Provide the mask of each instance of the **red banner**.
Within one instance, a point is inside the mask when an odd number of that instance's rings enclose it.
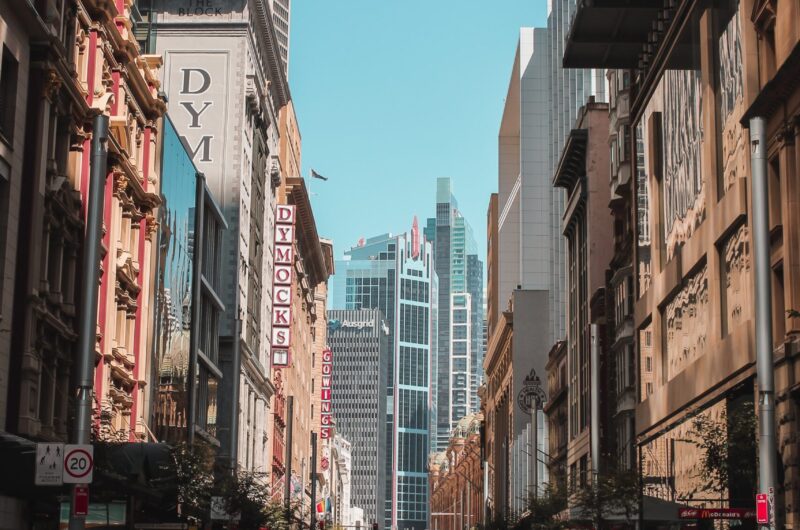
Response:
[[[320,439],[328,439],[332,437],[333,420],[332,411],[332,352],[329,348],[322,351],[322,359],[321,368],[322,372],[321,393],[320,422]]]

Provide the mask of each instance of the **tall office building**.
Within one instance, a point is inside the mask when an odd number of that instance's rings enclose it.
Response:
[[[371,238],[345,252],[345,259],[336,263],[337,274],[332,278],[330,300],[332,309],[381,309],[389,329],[388,337],[392,356],[387,387],[386,416],[387,425],[386,464],[386,491],[384,523],[387,528],[422,530],[427,527],[428,501],[427,456],[430,450],[433,356],[437,340],[436,319],[438,300],[438,285],[433,263],[433,249],[431,243],[422,238],[415,219],[411,232],[396,236],[385,234]]]
[[[566,283],[565,244],[562,232],[562,216],[565,210],[564,190],[552,188],[552,178],[567,137],[574,124],[580,108],[592,94],[599,102],[605,98],[604,78],[601,70],[565,70],[561,65],[564,39],[576,0],[551,0],[547,28],[521,28],[499,134],[499,162],[497,203],[492,205],[492,223],[496,223],[496,241],[490,241],[491,252],[497,252],[490,278],[494,290],[489,322],[497,324],[513,299],[514,322],[535,322],[537,327],[515,328],[513,380],[514,412],[509,435],[511,440],[520,439],[532,423],[536,425],[534,461],[524,464],[529,468],[536,464],[540,480],[545,476],[547,447],[544,413],[539,408],[528,408],[525,399],[515,399],[530,391],[525,382],[544,380],[549,351],[554,344],[565,337],[565,287]],[[489,329],[490,344],[496,329]],[[524,340],[521,331],[528,335]]]
[[[383,528],[386,475],[386,409],[389,366],[392,362],[389,339],[389,326],[378,308],[357,310],[328,310],[328,342],[333,354],[333,370],[334,390],[332,399],[337,431],[352,443],[352,477],[351,504],[363,508],[365,520],[378,522]]]
[[[269,0],[278,46],[280,57],[283,67],[285,77],[288,79],[288,72],[290,42],[291,0]]]
[[[477,389],[482,381],[483,348],[482,333],[483,309],[483,263],[478,256],[477,247],[471,226],[461,213],[452,190],[451,178],[442,177],[437,180],[436,217],[428,220],[425,231],[426,237],[434,243],[435,265],[439,280],[438,335],[436,387],[436,419],[435,450],[440,451],[446,449],[452,430],[461,418],[478,409]]]

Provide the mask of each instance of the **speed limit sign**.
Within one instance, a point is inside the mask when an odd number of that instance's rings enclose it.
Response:
[[[93,470],[93,446],[89,444],[82,444],[80,445],[66,445],[64,449],[64,462],[63,483],[69,483],[88,484],[92,482]]]

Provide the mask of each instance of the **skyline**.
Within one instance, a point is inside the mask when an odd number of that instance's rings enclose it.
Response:
[[[302,165],[304,175],[309,175],[312,168],[329,180],[307,179],[321,236],[332,238],[337,259],[360,239],[388,232],[395,234],[409,231],[414,214],[421,220],[434,215],[437,177],[450,177],[463,214],[476,230],[480,260],[486,261],[485,235],[488,195],[497,189],[497,137],[520,27],[546,24],[546,2],[509,1],[502,10],[488,10],[479,1],[426,3],[423,11],[410,9],[409,4],[375,3],[360,0],[349,2],[346,11],[338,4],[299,2],[293,5],[289,79],[303,142]],[[411,27],[417,28],[417,39],[409,39],[404,33]],[[368,202],[381,208],[356,207]],[[375,123],[391,123],[391,127],[371,126]]]

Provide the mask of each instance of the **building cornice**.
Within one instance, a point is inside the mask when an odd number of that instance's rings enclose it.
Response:
[[[317,230],[309,195],[304,180],[300,177],[290,177],[286,179],[287,193],[287,201],[295,206],[297,210],[297,226],[296,235],[305,270],[308,274],[311,288],[322,282],[326,282],[332,271],[327,265],[324,251]]]

